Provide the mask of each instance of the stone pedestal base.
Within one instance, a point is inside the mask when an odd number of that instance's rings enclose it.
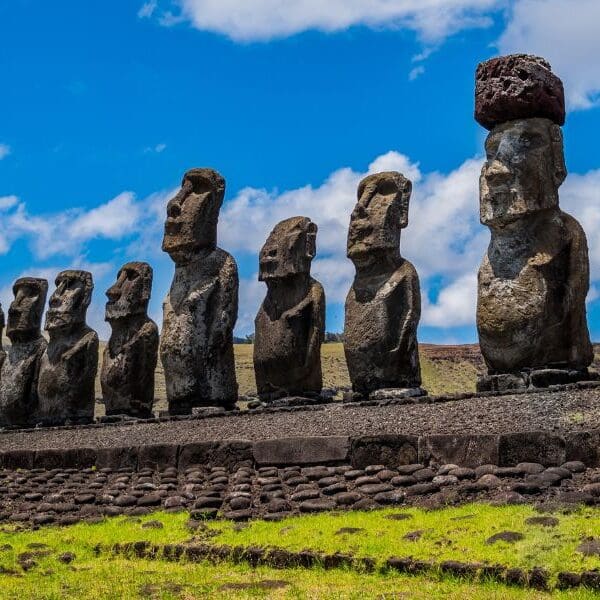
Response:
[[[374,391],[369,394],[369,400],[391,400],[406,399],[424,396],[427,396],[427,391],[420,387],[416,387],[414,388],[387,388]]]
[[[544,368],[538,369],[525,370],[515,373],[509,373],[490,375],[484,375],[480,377],[477,382],[477,392],[487,392],[506,391],[531,388],[543,388],[555,385],[561,385],[583,381],[592,381],[598,379],[598,374],[589,372],[588,369],[577,370],[573,369]]]

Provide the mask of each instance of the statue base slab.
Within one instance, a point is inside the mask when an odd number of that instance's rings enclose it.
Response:
[[[539,368],[541,369],[529,369],[514,373],[507,373],[479,376],[477,383],[477,392],[493,392],[528,389],[529,388],[546,388],[555,385],[561,385],[573,383],[580,381],[594,381],[599,379],[599,375],[586,369]]]
[[[386,388],[377,390],[369,394],[369,400],[374,400],[378,401],[385,400],[392,400],[407,399],[425,396],[427,395],[427,391],[420,387],[416,387],[412,388]]]

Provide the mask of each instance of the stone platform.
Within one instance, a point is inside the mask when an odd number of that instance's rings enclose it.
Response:
[[[398,504],[440,505],[474,500],[600,503],[600,385],[581,383],[543,391],[412,399],[413,403],[402,401],[339,403],[212,415],[4,432],[0,434],[0,519],[40,524],[119,514],[135,514],[159,508],[191,510],[199,519],[220,516],[241,520],[257,516],[275,518],[296,513],[335,509],[359,509]]]
[[[555,466],[566,460],[582,460],[589,466],[600,466],[597,431],[600,427],[600,384],[592,382],[510,394],[503,393],[419,398],[378,402],[342,403],[214,414],[201,417],[181,417],[66,427],[0,432],[0,466],[11,468],[98,467],[186,467],[192,464],[224,466],[250,460],[259,465],[320,464],[387,464],[391,467],[416,462],[451,462],[470,467],[488,463],[509,467],[526,460]]]

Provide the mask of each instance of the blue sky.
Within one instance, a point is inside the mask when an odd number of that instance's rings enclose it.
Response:
[[[220,245],[236,255],[241,275],[238,334],[248,334],[265,286],[256,281],[257,253],[270,229],[280,219],[304,213],[319,224],[318,253],[312,271],[324,284],[328,302],[327,329],[339,332],[343,322],[343,301],[354,271],[345,254],[345,235],[358,181],[368,172],[389,168],[400,170],[415,182],[408,229],[403,232],[402,252],[419,269],[424,303],[419,339],[431,342],[474,342],[475,273],[490,236],[477,220],[477,182],[486,132],[473,121],[473,82],[476,63],[499,53],[518,51],[538,53],[548,58],[565,83],[569,110],[565,132],[567,165],[571,174],[562,188],[562,206],[581,220],[589,239],[593,280],[588,307],[592,337],[600,339],[600,158],[595,142],[600,123],[600,70],[596,58],[600,49],[595,23],[600,22],[600,4],[595,0],[577,0],[577,13],[571,0],[334,0],[326,3],[309,0],[247,0],[111,1],[100,4],[76,1],[11,0],[0,4],[0,261],[0,299],[6,308],[13,279],[26,273],[54,278],[56,271],[73,266],[91,269],[97,284],[88,320],[105,338],[109,330],[103,322],[104,294],[122,263],[132,259],[147,260],[156,268],[151,313],[160,323],[161,303],[172,277],[173,264],[160,250],[165,205],[187,168],[203,166],[215,167],[228,181],[220,225]]]

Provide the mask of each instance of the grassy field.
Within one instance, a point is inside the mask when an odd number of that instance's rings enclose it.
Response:
[[[155,544],[186,543],[192,534],[186,525],[187,513],[159,513],[138,518],[117,517],[95,524],[81,523],[67,528],[47,527],[34,531],[19,531],[8,526],[0,530],[0,599],[85,599],[176,598],[183,600],[206,598],[362,598],[468,599],[555,598],[591,599],[598,596],[589,590],[549,593],[521,590],[490,582],[468,582],[435,572],[425,576],[407,576],[391,572],[366,574],[346,569],[276,569],[228,563],[211,564],[139,559],[113,555],[108,549],[114,544],[144,540]],[[207,541],[212,544],[224,544],[350,552],[356,556],[371,557],[380,565],[390,556],[410,556],[437,561],[449,558],[465,561],[478,561],[523,568],[542,566],[554,577],[559,570],[578,570],[600,568],[600,556],[585,557],[576,551],[577,544],[597,532],[597,512],[590,508],[554,515],[558,522],[554,528],[526,521],[541,516],[528,506],[494,507],[476,504],[430,512],[415,509],[344,513],[294,517],[277,523],[251,522],[246,525],[227,522],[211,522],[195,532],[192,541]],[[505,530],[522,533],[523,539],[514,543],[485,543],[487,537]],[[71,553],[71,562],[65,563],[64,553]],[[95,549],[98,543],[105,549],[98,553]],[[402,521],[390,516],[404,514]]]
[[[452,348],[462,348],[425,345],[421,349],[421,367],[424,387],[432,394],[439,394],[459,392],[474,391],[477,374],[481,367],[471,354],[465,355],[459,351],[455,352]],[[351,386],[345,361],[342,343],[331,343],[322,345],[322,367],[325,387],[336,387]],[[236,344],[234,348],[236,361],[236,370],[240,395],[246,395],[254,393],[256,389],[252,357],[253,346],[248,344]],[[163,410],[167,409],[164,373],[159,360],[156,372],[155,393],[155,410]],[[96,382],[96,397],[101,398],[99,373]],[[100,364],[105,343],[101,342],[100,349]],[[102,414],[102,406],[98,404],[98,414]],[[439,351],[445,347],[445,352]]]

